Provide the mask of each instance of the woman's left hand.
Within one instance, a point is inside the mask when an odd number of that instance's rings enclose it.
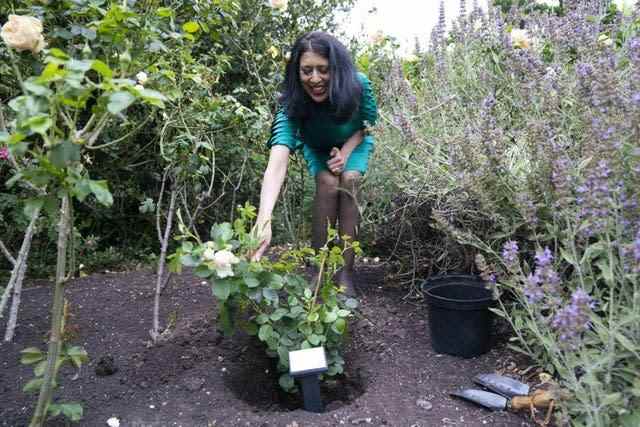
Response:
[[[337,147],[333,147],[330,153],[330,157],[327,162],[327,166],[330,172],[331,172],[335,175],[339,175],[343,172],[346,162],[346,158]]]

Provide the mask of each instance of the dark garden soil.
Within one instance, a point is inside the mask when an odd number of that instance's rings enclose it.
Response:
[[[293,427],[350,425],[427,426],[533,426],[527,417],[505,412],[493,412],[450,397],[449,392],[472,386],[472,377],[479,373],[514,370],[517,360],[500,339],[489,353],[473,359],[462,359],[432,352],[427,324],[427,312],[423,303],[405,301],[401,293],[385,282],[384,266],[366,266],[360,269],[357,280],[363,293],[360,319],[353,322],[345,352],[347,376],[322,389],[327,411],[321,415],[298,410],[300,402],[283,395],[278,389],[276,372],[257,339],[238,333],[232,337],[223,337],[216,329],[216,306],[209,286],[189,274],[174,276],[162,299],[163,319],[172,319],[173,331],[161,345],[148,346],[155,278],[153,273],[144,271],[97,274],[74,280],[67,287],[66,293],[71,309],[70,329],[76,331],[75,344],[84,346],[91,360],[76,379],[74,370],[66,368],[61,371],[60,386],[56,394],[58,400],[82,402],[85,414],[80,426],[106,426],[107,418],[118,417],[121,427],[164,426],[272,426]],[[49,322],[51,285],[30,287],[24,291],[19,323],[14,342],[0,344],[0,426],[26,426],[37,397],[22,393],[21,388],[32,376],[32,369],[19,364],[20,350],[30,346],[43,348]],[[95,372],[108,373],[110,356],[117,371],[110,375],[100,376]],[[52,426],[67,425],[61,418],[48,422]],[[5,329],[4,319],[0,324],[0,331]]]

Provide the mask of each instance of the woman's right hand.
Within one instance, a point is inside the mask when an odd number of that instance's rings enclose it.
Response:
[[[260,243],[258,247],[251,257],[251,261],[259,261],[262,256],[266,250],[269,246],[271,241],[272,235],[271,223],[269,222],[262,223],[258,222],[254,227],[252,231],[257,238]]]

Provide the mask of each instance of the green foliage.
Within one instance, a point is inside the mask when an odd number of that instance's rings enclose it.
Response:
[[[288,355],[290,351],[320,346],[325,348],[329,370],[325,375],[332,376],[343,373],[344,361],[340,352],[341,345],[347,330],[347,323],[359,303],[353,298],[344,298],[341,294],[342,290],[332,282],[333,275],[344,263],[342,253],[351,248],[359,254],[360,250],[358,243],[343,238],[343,245],[326,245],[317,252],[307,247],[284,252],[277,261],[251,261],[250,254],[258,245],[249,227],[256,215],[255,208],[247,203],[238,209],[239,216],[234,222],[217,224],[212,227],[210,241],[201,243],[182,225],[182,244],[175,254],[170,257],[173,268],[179,270],[182,265],[194,268],[194,274],[211,282],[213,295],[220,301],[220,323],[225,333],[231,334],[236,326],[240,326],[263,342],[267,348],[267,355],[278,358],[278,369],[283,372],[278,383],[287,391],[294,391],[294,382],[287,372],[289,368]],[[318,267],[319,274],[316,283],[310,283],[296,271],[307,262]],[[329,230],[328,242],[338,239],[336,230]]]
[[[47,354],[36,347],[30,347],[21,351],[21,364],[33,366],[35,377],[26,383],[23,388],[23,391],[29,393],[38,393],[43,383],[43,378],[47,364]],[[65,344],[58,359],[55,362],[55,370],[57,371],[65,364],[71,365],[79,370],[83,364],[88,362],[88,356],[85,350],[80,347],[74,346],[70,346]],[[48,413],[52,418],[62,414],[73,422],[77,422],[83,417],[83,409],[80,403],[57,403],[48,405]],[[58,386],[54,379],[54,387]]]

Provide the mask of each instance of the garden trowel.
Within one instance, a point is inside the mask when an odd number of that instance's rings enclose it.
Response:
[[[547,390],[537,390],[529,396],[529,386],[514,379],[494,374],[482,374],[473,378],[475,382],[497,393],[480,390],[468,389],[457,392],[451,393],[451,395],[462,398],[492,410],[516,410],[529,409],[533,407],[538,408],[549,408],[554,400],[557,400],[554,392]]]
[[[509,377],[499,375],[491,373],[489,374],[480,374],[475,377],[473,381],[487,389],[506,397],[525,396],[529,394],[529,386],[526,384]]]

